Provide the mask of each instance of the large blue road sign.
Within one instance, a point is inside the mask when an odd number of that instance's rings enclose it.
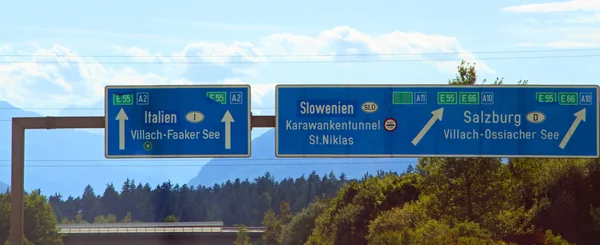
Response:
[[[280,85],[276,89],[276,156],[281,157],[529,157],[594,158],[599,156],[598,86],[543,86],[521,85],[477,86],[423,85],[413,86],[391,85]]]
[[[176,158],[251,157],[251,130],[250,87],[246,85],[202,85],[178,86],[107,86],[105,90],[105,157],[110,158],[152,158],[161,157]]]

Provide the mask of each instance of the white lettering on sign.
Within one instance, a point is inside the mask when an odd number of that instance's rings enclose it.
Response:
[[[310,135],[309,138],[309,144],[314,145],[353,145],[354,143],[354,138],[352,137],[346,137],[342,135],[327,135],[323,134],[325,135]]]
[[[172,140],[170,139],[177,140],[192,140],[201,138],[199,136],[201,133],[202,132],[184,130],[182,131],[176,131],[172,129],[168,129],[170,130],[167,130],[167,140]]]
[[[314,120],[301,121],[303,120],[286,120],[284,125],[280,125],[284,130],[295,131],[312,131],[307,140],[310,145],[335,146],[350,146],[356,144],[357,138],[345,134],[357,131],[383,131],[383,120],[359,119],[352,118],[344,120],[332,120],[330,116],[324,115],[322,119],[313,121]],[[345,105],[346,109],[338,107],[337,109],[329,105],[311,104],[305,101],[300,103],[301,108],[300,113],[320,113],[325,114],[329,112],[334,113],[336,112],[341,113],[354,114],[354,105]],[[361,109],[367,113],[371,113],[377,111],[377,104],[372,102],[367,102],[362,105]]]
[[[222,132],[216,131],[212,131],[208,129],[205,129],[200,132],[198,131],[191,131],[185,130],[179,131],[172,129],[168,129],[164,132],[160,130],[152,130],[137,129],[129,131],[132,139],[137,140],[217,140],[221,139]]]
[[[468,140],[475,139],[479,139],[480,134],[475,130],[469,131],[464,131],[457,129],[444,129],[444,137],[447,139],[453,139],[451,140],[458,139],[463,139],[461,140],[470,139]]]
[[[160,130],[153,131],[139,130],[130,130],[131,134],[131,137],[135,140],[162,140],[164,135],[163,134]]]
[[[484,135],[486,139],[501,140],[515,140],[534,139],[536,132],[530,132],[524,131],[520,129],[517,131],[513,131],[505,130],[495,131],[490,129],[486,129]]]
[[[220,137],[220,132],[214,131],[210,131],[207,129],[205,129],[201,132],[203,132],[203,139],[211,139],[211,140],[215,139],[219,139]]]
[[[165,112],[161,110],[157,112],[149,111],[145,111],[144,114],[144,123],[149,124],[176,124],[177,122],[177,115],[173,113],[165,113]]]
[[[307,122],[290,120],[286,120],[285,129],[288,130],[302,131],[315,130],[330,130],[345,131],[349,130],[356,131],[377,131],[381,130],[381,122],[380,120],[369,122],[358,122],[350,120],[343,122],[335,122],[331,120],[323,122]]]
[[[541,136],[542,139],[551,140],[558,140],[560,138],[560,134],[557,132],[552,132],[545,129],[540,130]]]
[[[464,113],[464,123],[485,124],[513,124],[518,127],[521,125],[521,114],[512,114],[496,113],[495,111],[487,112],[481,111],[477,113],[473,113],[467,109]]]
[[[347,114],[349,115],[354,114],[354,105],[350,104],[343,104],[339,101],[335,104],[312,104],[307,101],[301,101],[300,104],[300,114],[313,114],[332,115],[336,115],[336,114],[340,115]]]
[[[477,140],[481,139],[494,140],[525,140],[534,139],[537,133],[538,132],[533,132],[525,131],[520,129],[516,131],[505,130],[501,130],[497,131],[490,129],[486,129],[481,133],[475,129],[471,131],[465,131],[458,129],[444,129],[444,135],[445,139],[454,140]]]
[[[560,140],[561,136],[559,132],[555,132],[544,129],[537,131],[529,131],[520,129],[516,130],[500,130],[486,129],[482,131],[478,131],[477,129],[470,130],[452,129],[444,129],[444,138],[448,140],[478,140],[482,139],[491,140],[534,140],[538,137],[544,140]]]

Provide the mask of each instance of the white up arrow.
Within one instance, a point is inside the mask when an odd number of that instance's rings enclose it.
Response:
[[[562,149],[564,149],[572,136],[575,132],[577,128],[581,121],[585,122],[586,120],[586,110],[585,108],[573,114],[577,117],[576,118],[575,120],[572,124],[565,135],[559,146]]]
[[[128,120],[128,117],[123,108],[122,107],[115,119],[115,120],[119,121],[119,148],[120,150],[124,150],[125,148],[125,121]]]
[[[443,116],[443,112],[444,108],[440,108],[431,112],[432,116],[431,118],[417,135],[412,141],[412,144],[416,146],[420,141],[433,125],[437,120],[441,121]]]
[[[223,117],[221,121],[222,122],[225,124],[225,149],[231,149],[231,123],[234,122],[235,122],[234,119],[229,111],[227,110]]]

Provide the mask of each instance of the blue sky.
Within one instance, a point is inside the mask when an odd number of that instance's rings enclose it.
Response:
[[[246,83],[253,85],[253,103],[257,113],[273,114],[275,83],[444,83],[452,76],[459,61],[427,61],[441,58],[477,60],[482,78],[504,77],[509,84],[527,78],[533,84],[598,84],[600,57],[504,59],[492,60],[488,58],[589,55],[600,55],[600,51],[552,52],[482,54],[477,52],[500,51],[520,51],[600,47],[600,0],[576,0],[560,2],[530,1],[368,1],[309,1],[293,2],[261,0],[255,1],[147,1],[137,1],[4,1],[0,10],[0,81],[3,86],[0,98],[22,108],[53,108],[53,110],[29,109],[46,115],[67,114],[102,114],[103,87],[108,84]],[[399,56],[380,56],[385,62],[347,63],[332,61],[349,60],[374,60],[378,57],[341,56],[355,53],[404,54]],[[96,108],[92,110],[73,110],[61,113],[60,108],[73,107]],[[460,52],[459,55],[421,55],[430,52]],[[176,57],[175,56],[214,55],[222,57]],[[298,57],[298,55],[316,55],[328,55],[327,57]],[[6,57],[15,54],[34,55],[38,56]],[[189,61],[202,61],[204,64],[184,64]],[[60,63],[61,59],[81,64]],[[295,60],[303,63],[280,63]],[[389,62],[389,59],[410,61]],[[96,57],[109,55],[124,57]],[[37,64],[30,61],[50,62]],[[322,60],[318,63],[304,62]],[[134,56],[154,56],[142,58]]]

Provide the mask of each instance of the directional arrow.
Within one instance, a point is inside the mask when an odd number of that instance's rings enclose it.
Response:
[[[234,122],[235,122],[234,119],[229,111],[227,110],[222,119],[221,122],[225,123],[225,149],[231,149],[231,123]]]
[[[562,149],[564,149],[572,136],[575,132],[577,128],[581,121],[585,122],[586,120],[586,110],[585,108],[575,113],[576,118],[565,135],[559,146]]]
[[[115,119],[115,120],[119,121],[119,148],[120,150],[124,150],[125,148],[125,121],[128,120],[128,117],[123,108],[122,107]]]
[[[433,125],[437,120],[441,121],[442,120],[444,108],[442,106],[442,108],[432,111],[431,113],[433,116],[431,118],[417,135],[412,141],[412,144],[416,146],[420,141]]]

